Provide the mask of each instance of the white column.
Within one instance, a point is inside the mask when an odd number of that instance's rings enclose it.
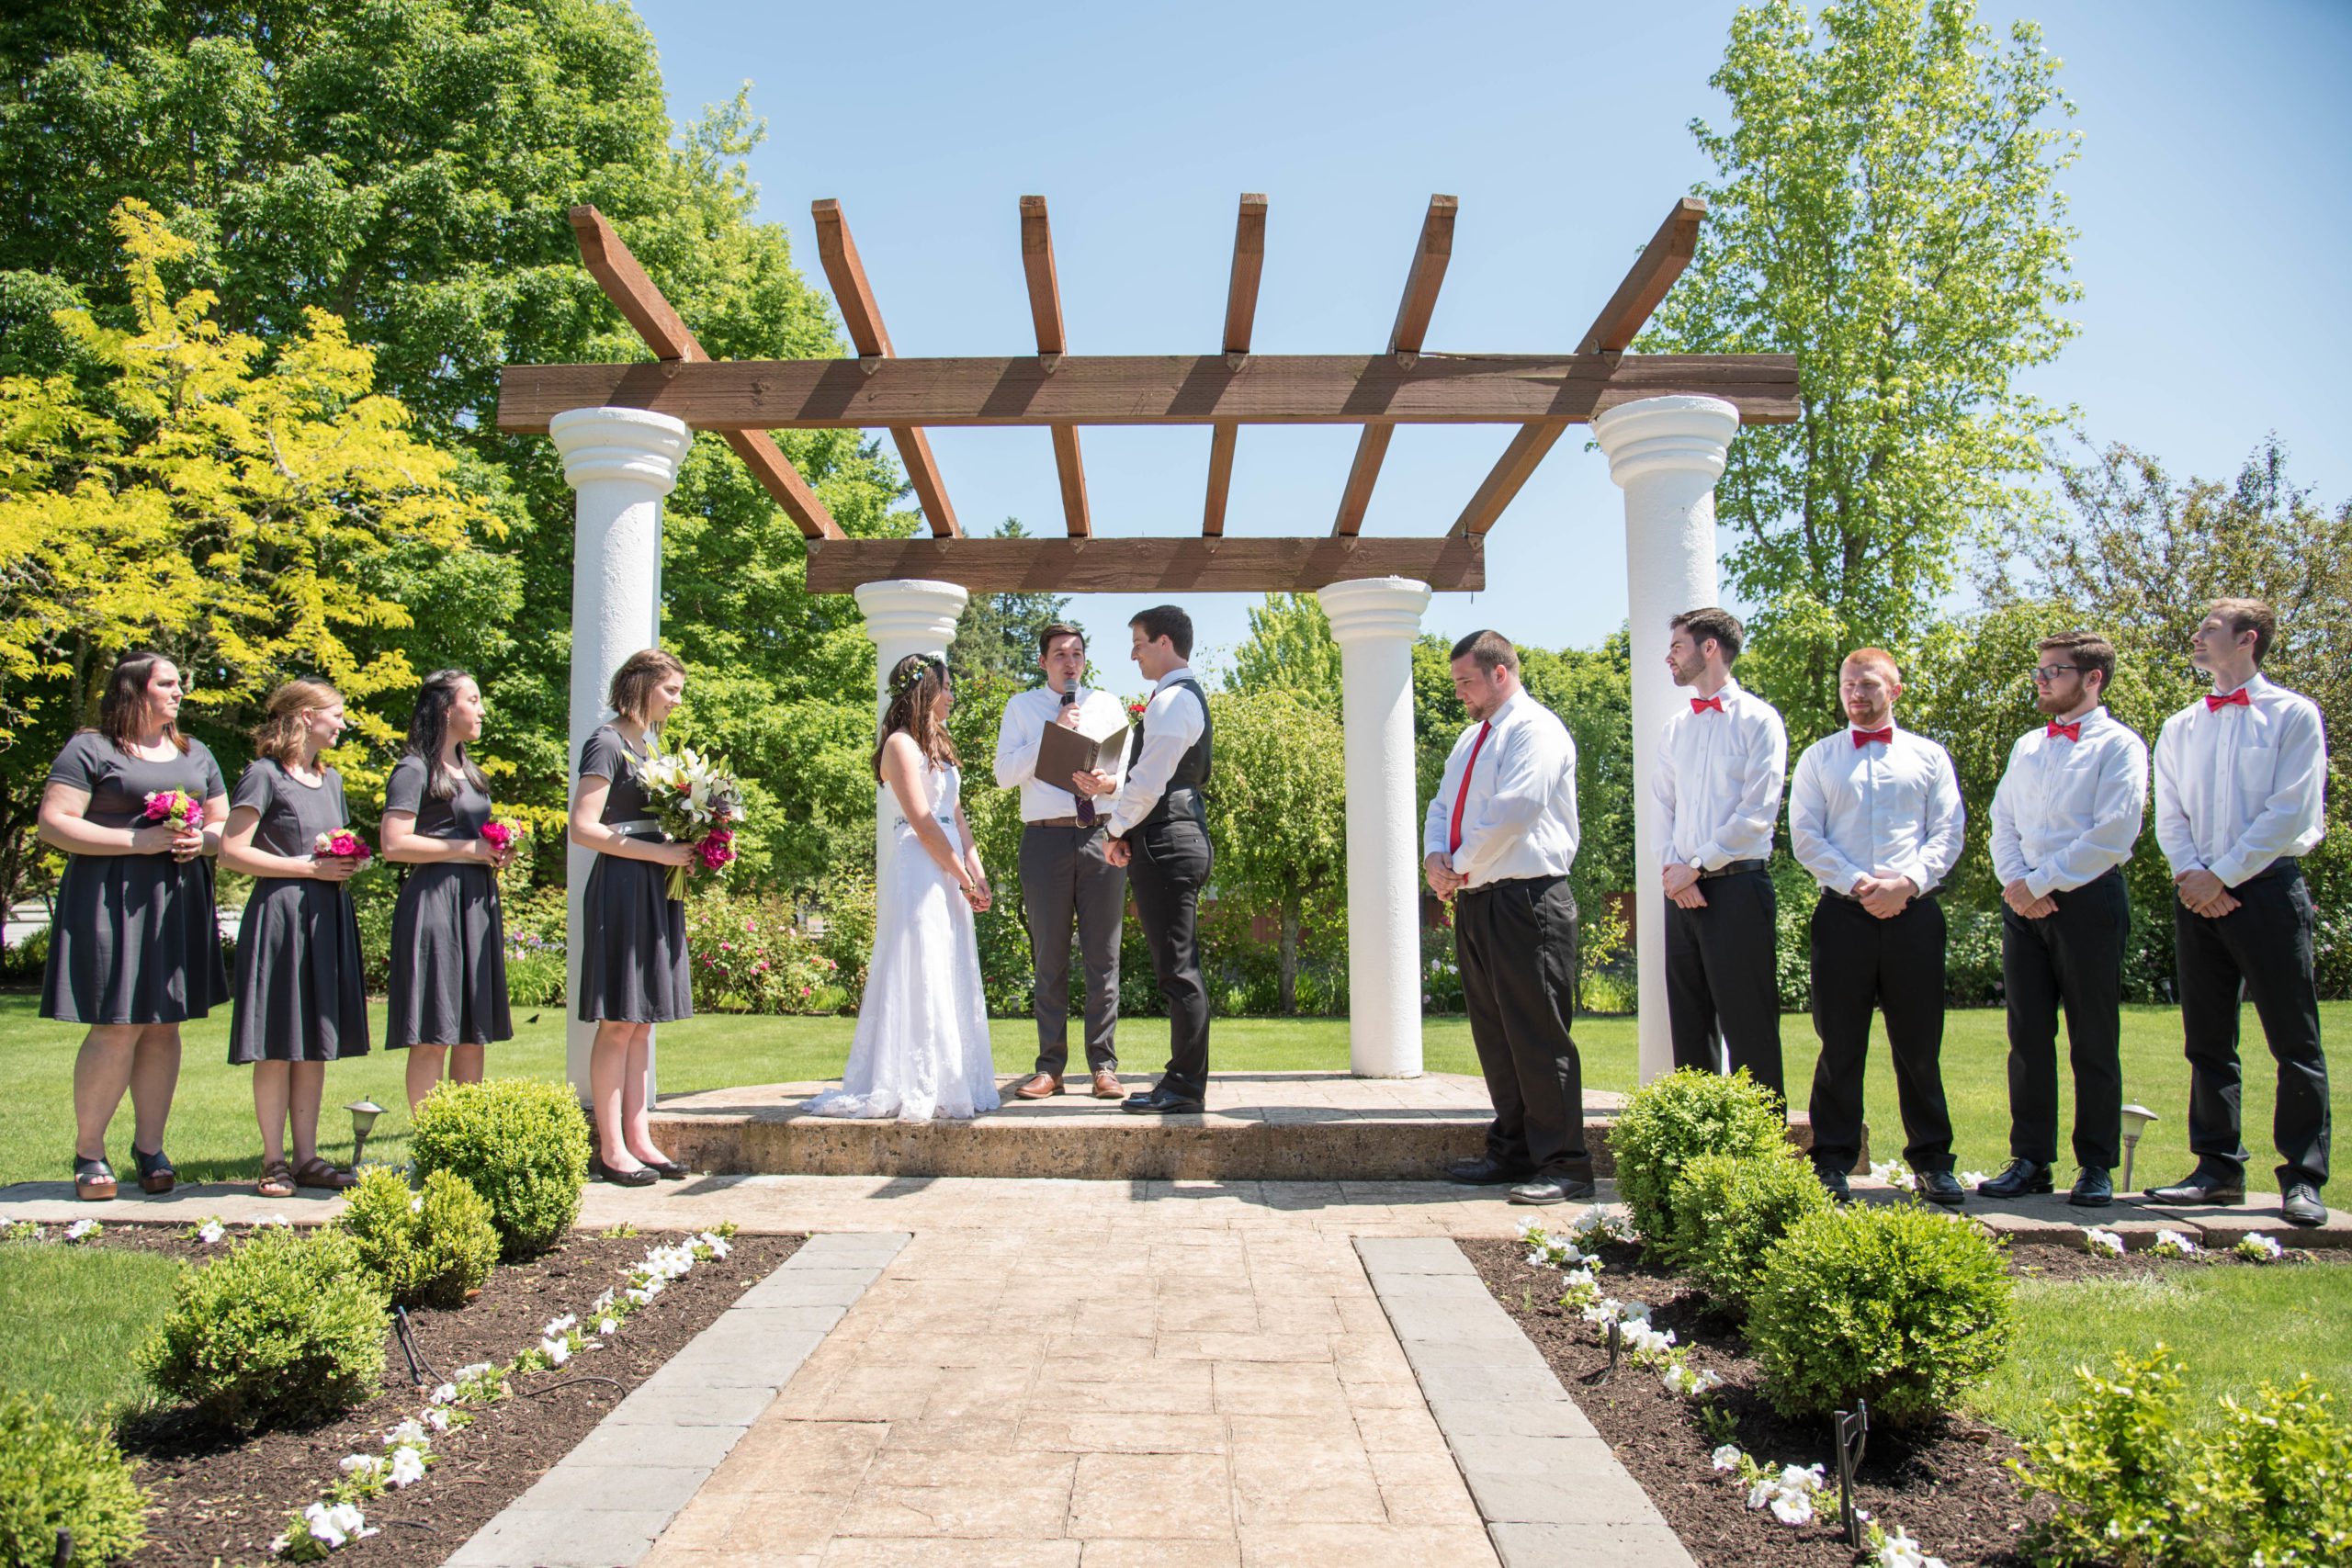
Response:
[[[952,643],[958,619],[969,598],[968,591],[957,584],[930,580],[890,580],[862,584],[853,591],[864,617],[864,630],[876,647],[876,723],[888,705],[887,685],[891,670],[902,659],[912,653],[943,651]],[[876,808],[877,887],[887,885],[884,875],[891,837],[885,829],[881,800],[877,792]]]
[[[669,415],[632,409],[597,408],[565,412],[551,418],[548,431],[565,462],[565,478],[576,492],[570,706],[570,761],[575,769],[584,743],[605,717],[605,699],[613,672],[633,653],[659,641],[662,500],[672,490],[693,437],[688,426]],[[568,851],[567,986],[567,1077],[584,1101],[589,1094],[589,1056],[595,1026],[578,1021],[579,973],[583,948],[582,905],[594,852],[572,845]]]
[[[1591,427],[1610,463],[1611,478],[1624,491],[1631,655],[1636,838],[1634,887],[1637,916],[1639,1073],[1644,1083],[1672,1069],[1672,1057],[1664,979],[1664,899],[1660,880],[1659,811],[1651,789],[1662,728],[1681,696],[1665,666],[1668,620],[1682,611],[1718,604],[1713,490],[1739,422],[1736,405],[1706,396],[1666,396],[1622,404],[1595,416]]]
[[[1422,1073],[1419,818],[1416,808],[1411,653],[1431,591],[1427,582],[1388,577],[1335,582],[1317,593],[1341,650],[1345,756],[1351,1072],[1360,1077],[1410,1077]]]

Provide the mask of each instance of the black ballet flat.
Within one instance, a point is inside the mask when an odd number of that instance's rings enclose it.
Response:
[[[592,1156],[589,1165],[589,1174],[592,1179],[624,1187],[639,1188],[654,1184],[660,1179],[652,1168],[645,1166],[628,1171],[616,1170],[605,1164],[600,1157]]]
[[[659,1179],[664,1180],[684,1180],[691,1174],[685,1167],[665,1159],[641,1160],[645,1168],[654,1171]]]

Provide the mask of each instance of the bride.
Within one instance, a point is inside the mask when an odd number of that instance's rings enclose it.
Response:
[[[960,801],[960,769],[945,724],[954,698],[944,659],[937,654],[913,654],[894,667],[875,766],[892,843],[878,886],[876,932],[857,1025],[842,1086],[811,1099],[808,1111],[832,1117],[926,1121],[935,1117],[964,1119],[999,1107],[973,919],[990,906],[990,893]]]

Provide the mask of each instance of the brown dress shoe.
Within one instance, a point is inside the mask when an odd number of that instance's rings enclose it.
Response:
[[[1021,1083],[1012,1092],[1016,1098],[1027,1100],[1044,1100],[1062,1092],[1062,1080],[1054,1075],[1039,1072]]]
[[[1101,1100],[1123,1100],[1125,1092],[1115,1073],[1108,1069],[1097,1069],[1092,1075],[1091,1097]]]

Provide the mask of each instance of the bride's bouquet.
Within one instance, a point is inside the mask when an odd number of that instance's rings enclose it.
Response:
[[[684,747],[677,750],[651,753],[634,765],[635,773],[650,808],[667,838],[694,845],[697,863],[706,871],[719,872],[736,859],[731,825],[742,819],[741,786],[722,762]],[[666,882],[669,897],[684,899],[692,866],[672,866]]]

